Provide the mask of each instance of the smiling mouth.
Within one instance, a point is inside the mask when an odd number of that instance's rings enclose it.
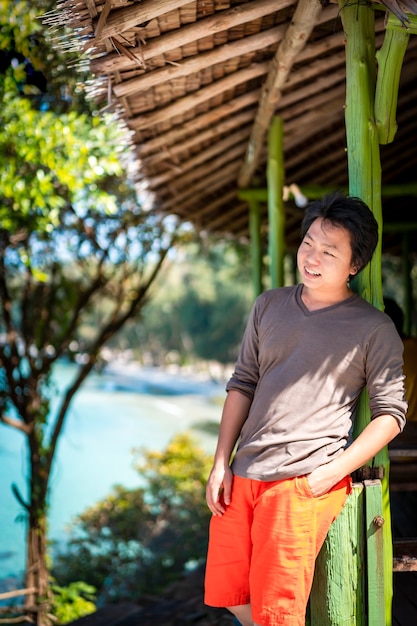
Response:
[[[321,274],[308,269],[309,268],[305,268],[305,272],[309,275],[315,277],[320,276]]]

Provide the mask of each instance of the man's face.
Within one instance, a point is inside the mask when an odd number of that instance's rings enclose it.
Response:
[[[347,281],[350,274],[356,274],[356,269],[352,263],[352,252],[350,234],[345,228],[333,225],[330,221],[318,217],[310,226],[298,250],[297,263],[302,282],[309,288],[325,290],[337,290],[346,287]]]

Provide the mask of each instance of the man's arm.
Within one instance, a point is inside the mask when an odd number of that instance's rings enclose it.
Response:
[[[393,439],[400,433],[400,428],[396,419],[390,415],[381,415],[370,422],[350,446],[341,454],[335,459],[330,462],[315,469],[308,477],[309,484],[313,495],[318,496],[328,491],[335,484],[343,478],[362,466],[373,457]]]
[[[233,476],[229,466],[231,455],[240,434],[241,429],[248,415],[252,399],[236,390],[230,390],[227,395],[223,410],[218,439],[214,460],[213,467],[209,476],[206,489],[206,498],[208,506],[214,515],[222,515],[225,511],[223,504],[220,500],[220,492],[223,496],[223,501],[226,505],[230,503],[231,491]]]

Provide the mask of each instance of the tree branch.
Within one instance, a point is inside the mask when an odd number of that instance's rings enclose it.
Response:
[[[64,396],[52,434],[48,454],[46,469],[49,474],[58,441],[70,403],[83,382],[94,367],[100,350],[104,345],[117,331],[121,329],[126,322],[135,315],[140,305],[144,303],[145,297],[149,289],[157,276],[164,261],[176,238],[174,236],[166,247],[160,252],[160,256],[150,275],[144,284],[139,288],[135,297],[126,311],[115,319],[113,319],[100,330],[96,339],[89,352],[89,360],[81,367],[78,375],[73,383]]]
[[[30,429],[28,425],[21,421],[14,418],[9,417],[5,415],[1,415],[0,418],[0,422],[1,422],[23,432],[27,435],[30,433]]]

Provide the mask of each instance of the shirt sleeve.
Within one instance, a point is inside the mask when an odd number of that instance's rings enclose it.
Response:
[[[260,302],[261,295],[255,302],[250,313],[243,337],[238,358],[235,365],[234,371],[226,386],[226,391],[236,390],[249,397],[253,398],[259,378],[258,343],[258,326]]]
[[[397,421],[402,431],[406,422],[407,403],[405,399],[403,364],[403,344],[391,320],[388,318],[377,326],[371,338],[368,348],[366,368],[367,387],[371,416],[371,420],[383,414],[392,415]]]

